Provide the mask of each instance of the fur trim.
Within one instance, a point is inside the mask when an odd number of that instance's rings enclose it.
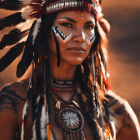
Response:
[[[33,34],[31,35],[33,35],[33,39],[32,44],[34,45],[35,40],[38,34],[41,23],[42,19],[41,21],[41,18],[39,18],[35,21],[37,21],[35,25],[33,30]]]

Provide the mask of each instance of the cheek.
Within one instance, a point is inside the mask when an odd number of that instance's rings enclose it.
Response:
[[[86,38],[86,42],[88,46],[92,46],[92,45],[95,40],[95,36],[96,38],[95,33],[94,31],[91,36],[87,36]]]

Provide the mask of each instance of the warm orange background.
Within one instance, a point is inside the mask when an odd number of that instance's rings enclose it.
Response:
[[[108,53],[109,51],[109,68],[111,84],[111,88],[114,92],[127,100],[137,115],[140,122],[140,0],[101,0],[104,2],[102,2],[104,17],[110,22],[111,26],[111,31],[108,36],[109,42]],[[7,69],[1,73],[0,74],[0,87],[4,85],[17,80],[16,75],[16,66],[20,59],[18,57]],[[1,18],[11,13],[8,11],[0,10],[0,18]],[[0,40],[2,36],[2,35],[8,33],[8,29],[3,29],[5,30],[0,31]],[[2,51],[0,51],[0,57],[4,55],[4,53],[10,48],[6,48]]]

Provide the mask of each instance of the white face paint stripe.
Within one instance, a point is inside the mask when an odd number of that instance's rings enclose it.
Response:
[[[65,36],[59,28],[55,25],[52,27],[52,29],[56,35],[57,36],[65,43],[66,41],[67,43],[68,39],[69,41],[72,36],[72,33],[71,33],[67,36]],[[90,46],[91,42],[92,44],[95,39],[95,34],[92,34],[94,35],[89,38],[91,39],[86,39],[87,44],[89,44]],[[85,39],[85,36],[84,37]]]
[[[66,42],[69,40],[70,40],[71,36],[72,38],[72,33],[71,33],[66,37],[67,38],[63,41]]]
[[[89,38],[91,39],[86,39],[87,44],[89,45],[94,42],[95,38],[95,34],[91,37]]]
[[[90,43],[92,43],[95,39],[95,33],[90,39]]]
[[[52,29],[56,35],[57,36],[65,43],[66,41],[67,43],[68,39],[69,41],[72,36],[72,33],[71,33],[67,36],[65,36],[59,28],[55,25],[52,27]]]

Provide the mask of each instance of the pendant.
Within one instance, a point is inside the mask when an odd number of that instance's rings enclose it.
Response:
[[[64,132],[64,139],[67,140],[83,140],[85,139],[82,130],[84,122],[83,116],[82,115],[79,110],[76,109],[76,108],[69,106],[67,106],[62,108],[56,112],[56,118],[60,126],[63,128]]]
[[[55,106],[58,110],[59,109],[61,108],[61,102],[58,100]]]

